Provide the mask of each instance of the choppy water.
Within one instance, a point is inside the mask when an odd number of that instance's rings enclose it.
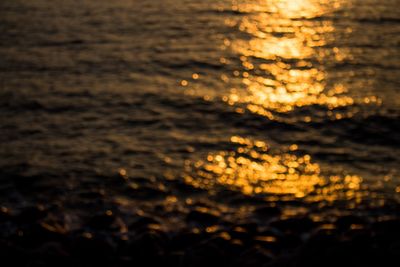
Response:
[[[285,206],[297,203],[295,212],[289,208],[286,216],[309,209],[313,205],[343,212],[371,207],[380,207],[397,198],[400,191],[398,167],[400,163],[399,141],[400,13],[397,0],[307,0],[225,1],[163,0],[31,1],[3,0],[0,4],[0,100],[1,128],[0,171],[1,175],[0,194],[3,205],[17,208],[32,203],[54,204],[72,214],[86,214],[88,208],[102,206],[115,208],[127,213],[149,214],[169,218],[166,222],[183,223],[180,217],[196,206],[206,207],[228,219],[249,220],[249,215],[261,201]]]

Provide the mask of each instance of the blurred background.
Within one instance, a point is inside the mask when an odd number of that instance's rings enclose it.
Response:
[[[399,125],[400,103],[398,93],[400,70],[400,12],[398,0],[225,0],[218,1],[172,0],[137,1],[133,0],[36,1],[4,0],[0,2],[0,204],[2,208],[1,239],[29,252],[33,244],[24,244],[24,236],[42,244],[32,230],[35,225],[44,231],[91,240],[98,236],[114,242],[109,266],[119,266],[121,242],[143,244],[136,238],[148,230],[167,234],[167,244],[183,233],[193,234],[188,244],[194,245],[215,235],[240,247],[241,252],[257,248],[263,257],[245,256],[243,266],[250,266],[250,258],[265,264],[291,254],[291,250],[307,243],[316,231],[321,236],[346,236],[345,240],[353,240],[354,231],[363,232],[364,244],[386,252],[385,247],[372,238],[383,223],[398,226],[399,176]],[[174,255],[171,266],[193,266],[197,251],[189,253],[178,246],[174,252],[162,250],[162,255]],[[252,241],[248,243],[232,234],[240,226]],[[384,239],[394,256],[400,247]],[[160,253],[158,246],[148,248],[143,255]],[[82,259],[65,244],[71,258]],[[39,261],[48,262],[47,248]],[[362,266],[374,266],[376,262],[366,260]],[[205,255],[215,255],[206,249]]]

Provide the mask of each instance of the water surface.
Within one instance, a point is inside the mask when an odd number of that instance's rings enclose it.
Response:
[[[111,208],[127,215],[146,214],[164,221],[165,225],[185,227],[184,215],[196,208],[204,208],[229,221],[264,221],[253,214],[259,205],[279,206],[285,209],[284,217],[312,213],[316,221],[338,214],[358,213],[373,218],[390,215],[373,209],[385,206],[399,197],[399,100],[398,93],[400,70],[400,13],[397,0],[273,0],[213,1],[175,0],[133,1],[128,0],[100,1],[29,1],[5,0],[0,3],[0,43],[1,143],[0,156],[2,205],[17,209],[36,203],[55,205],[60,212],[68,214],[70,227],[79,228],[89,208]]]

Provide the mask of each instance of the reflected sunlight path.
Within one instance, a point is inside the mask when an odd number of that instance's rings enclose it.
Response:
[[[291,145],[287,152],[277,153],[271,153],[267,144],[263,141],[255,141],[238,136],[231,136],[231,144],[234,149],[230,151],[223,151],[208,154],[206,161],[201,160],[194,163],[186,161],[186,169],[185,182],[197,188],[211,189],[221,185],[232,190],[238,190],[247,195],[260,194],[282,196],[292,196],[296,198],[303,198],[307,201],[317,202],[324,201],[331,202],[340,199],[357,199],[361,201],[362,193],[359,188],[363,178],[353,175],[324,177],[321,173],[320,166],[312,161],[310,155],[296,155],[297,145]]]
[[[357,104],[374,103],[379,104],[380,100],[375,96],[363,98],[361,101],[348,94],[348,88],[338,80],[329,80],[329,72],[325,66],[333,63],[339,63],[352,55],[335,46],[335,27],[332,14],[344,6],[347,1],[286,0],[269,0],[265,1],[233,1],[232,10],[243,15],[239,18],[231,18],[226,20],[227,25],[239,31],[242,37],[235,39],[225,38],[223,49],[233,51],[242,68],[223,75],[222,80],[229,86],[233,86],[229,94],[222,96],[222,100],[235,108],[238,113],[250,112],[265,117],[269,120],[312,122],[320,115],[323,119],[336,120],[352,117],[358,110],[351,107]],[[354,199],[361,201],[362,194],[361,189],[362,178],[355,175],[323,175],[319,164],[313,162],[310,155],[300,155],[294,152],[299,147],[295,144],[290,147],[289,151],[271,152],[266,142],[233,135],[230,139],[233,150],[208,153],[206,160],[186,161],[184,180],[189,184],[198,188],[212,189],[220,186],[241,192],[247,195],[262,194],[280,196],[291,196],[309,201],[334,201],[340,199]],[[299,111],[305,108],[312,109],[303,114]],[[227,64],[236,59],[224,60],[220,61]],[[318,112],[313,111],[314,107],[321,107]],[[345,30],[351,33],[351,27]],[[234,80],[241,82],[235,85]]]
[[[244,69],[233,72],[233,77],[241,78],[245,89],[237,88],[232,88],[231,93],[222,99],[230,105],[244,105],[249,111],[266,117],[271,120],[278,120],[278,116],[306,106],[325,106],[328,110],[325,115],[333,119],[340,119],[354,116],[354,111],[341,112],[340,108],[352,106],[356,100],[347,94],[348,90],[345,85],[337,82],[327,87],[326,82],[327,73],[323,65],[328,62],[340,62],[352,56],[337,47],[330,47],[334,37],[335,27],[329,15],[343,6],[345,1],[318,1],[308,0],[280,1],[269,0],[271,1],[247,1],[248,3],[234,5],[232,9],[249,14],[239,21],[231,19],[226,22],[229,26],[238,28],[242,32],[248,35],[249,39],[225,40],[225,46],[238,54]],[[371,104],[379,101],[375,96],[363,100]],[[299,119],[309,123],[313,118],[309,116],[305,116]]]

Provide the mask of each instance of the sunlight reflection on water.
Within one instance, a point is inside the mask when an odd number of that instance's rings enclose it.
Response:
[[[225,38],[223,49],[231,51],[235,54],[240,67],[231,73],[226,73],[221,76],[227,87],[231,87],[230,93],[223,95],[222,100],[229,105],[236,107],[236,112],[243,113],[247,111],[265,117],[269,120],[313,122],[318,115],[333,121],[353,117],[358,111],[357,105],[375,104],[380,106],[381,100],[375,96],[365,96],[359,99],[350,94],[348,86],[339,80],[330,80],[328,64],[337,63],[353,57],[349,51],[335,46],[336,30],[332,14],[346,5],[346,1],[322,1],[306,0],[286,1],[270,0],[268,1],[234,1],[231,8],[243,16],[230,18],[225,21],[226,25],[240,31],[242,38]],[[265,142],[236,136],[230,138],[233,149],[229,151],[210,152],[205,160],[186,161],[185,182],[195,187],[211,189],[220,186],[239,191],[247,195],[263,194],[281,196],[288,195],[308,201],[334,201],[338,199],[355,199],[360,202],[363,194],[360,190],[363,178],[356,175],[324,175],[319,164],[312,161],[310,155],[300,155],[294,152],[297,148],[297,144],[292,145],[288,151],[270,152]],[[294,112],[315,107],[322,107],[322,115],[312,111],[304,114]],[[228,65],[236,59],[221,58],[221,63]],[[351,27],[339,29],[351,33]]]
[[[216,186],[221,185],[233,190],[238,190],[247,195],[257,194],[261,194],[281,196],[291,195],[297,198],[306,198],[307,201],[332,201],[345,198],[357,198],[361,199],[362,193],[360,189],[362,181],[361,177],[354,175],[336,176],[338,175],[326,176],[322,175],[320,166],[312,161],[310,155],[297,155],[296,151],[298,147],[297,145],[291,145],[286,151],[278,153],[270,152],[268,145],[263,141],[256,141],[238,136],[231,136],[231,144],[235,149],[228,151],[222,151],[214,153],[210,153],[205,160],[201,160],[193,163],[189,161],[186,164],[186,170],[187,174],[185,178],[186,183],[198,188],[212,188]]]
[[[353,116],[356,111],[341,112],[339,109],[352,106],[358,101],[348,94],[348,89],[338,81],[327,87],[327,72],[323,64],[329,61],[340,62],[347,58],[352,58],[351,54],[329,44],[334,38],[335,27],[332,21],[324,17],[337,10],[343,5],[343,1],[298,1],[269,1],[234,4],[232,9],[249,14],[238,21],[233,19],[225,21],[227,25],[238,28],[242,32],[248,34],[249,39],[224,40],[225,46],[237,53],[242,63],[242,69],[235,71],[233,75],[242,79],[240,88],[232,88],[231,93],[222,99],[230,105],[241,105],[251,112],[264,116],[271,120],[277,119],[275,115],[286,113],[305,106],[326,106],[328,110],[325,115],[333,119],[340,119]],[[362,104],[367,103],[374,103],[379,104],[380,100],[373,96],[361,100]],[[304,122],[310,122],[313,117],[303,117]],[[241,90],[242,86],[246,90]]]

